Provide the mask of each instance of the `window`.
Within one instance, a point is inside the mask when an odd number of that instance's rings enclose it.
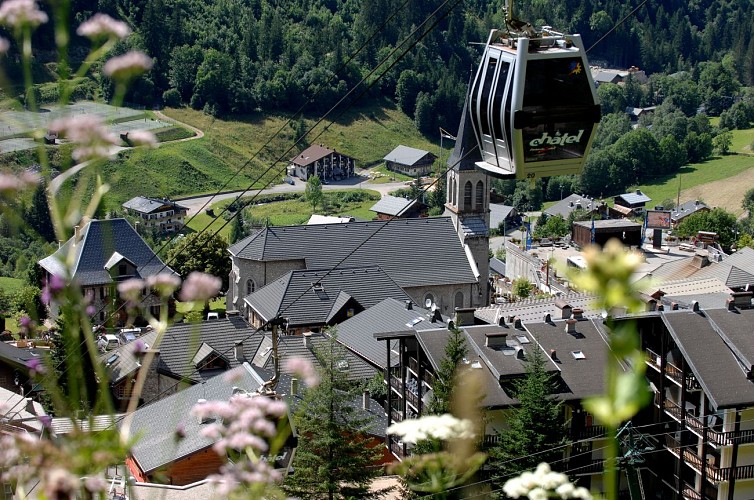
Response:
[[[466,210],[472,208],[472,185],[471,181],[466,181],[464,189],[464,202],[463,209]]]
[[[454,303],[454,307],[460,308],[464,307],[464,297],[463,292],[459,291],[455,293]]]
[[[458,191],[457,180],[453,176],[451,180],[452,181],[451,185],[452,199],[452,205],[457,206],[457,189]]]
[[[475,201],[477,210],[481,210],[484,205],[484,186],[481,180],[476,183],[476,199]]]
[[[119,264],[118,269],[118,274],[119,276],[123,276],[127,274],[127,268],[126,264]]]
[[[246,295],[249,295],[255,291],[255,284],[253,280],[249,279],[246,283]]]
[[[427,293],[424,298],[424,305],[428,310],[434,303],[435,305],[435,299],[432,293]]]

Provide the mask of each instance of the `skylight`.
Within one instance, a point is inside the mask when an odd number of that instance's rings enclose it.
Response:
[[[422,321],[423,321],[423,318],[419,317],[417,317],[406,323],[406,326],[410,328]]]
[[[586,357],[582,350],[577,350],[575,351],[571,351],[572,356],[577,360],[586,359]]]
[[[526,344],[530,343],[530,341],[526,335],[516,335],[516,339],[522,344]]]

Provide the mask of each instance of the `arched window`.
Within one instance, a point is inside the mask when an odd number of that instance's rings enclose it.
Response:
[[[472,208],[472,185],[471,181],[466,181],[464,189],[464,201],[463,210],[467,210]]]
[[[255,284],[253,280],[249,279],[246,283],[246,295],[249,295],[255,291]]]
[[[423,306],[428,309],[434,304],[435,304],[435,299],[433,294],[431,293],[427,293],[424,298],[424,302]]]
[[[452,202],[451,202],[453,206],[457,207],[457,188],[458,190],[457,181],[456,179],[453,175],[452,180],[451,190],[452,194]]]
[[[481,210],[484,205],[484,186],[481,180],[476,183],[476,199],[475,201],[477,210]]]
[[[454,307],[459,308],[465,307],[464,306],[464,296],[462,291],[458,291],[455,295],[454,300]]]
[[[451,175],[448,175],[447,179],[446,194],[446,203],[452,203],[452,182],[453,180]]]

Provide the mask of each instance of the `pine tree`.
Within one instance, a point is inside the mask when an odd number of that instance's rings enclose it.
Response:
[[[26,219],[29,224],[45,241],[52,242],[56,240],[55,232],[50,215],[50,210],[48,205],[46,183],[42,182],[36,187],[33,195],[31,204],[26,214]]]
[[[565,432],[561,411],[561,405],[552,397],[556,390],[555,382],[552,375],[546,371],[546,360],[540,349],[531,349],[530,357],[526,365],[526,376],[514,385],[513,394],[520,404],[511,411],[507,429],[499,433],[500,440],[490,451],[490,460],[494,481],[498,483],[493,489],[500,488],[508,478],[525,470],[533,470],[541,462],[552,463],[563,456],[563,451],[560,447],[565,441]]]
[[[301,498],[317,499],[322,498],[367,498],[379,496],[369,494],[370,483],[380,470],[375,466],[381,454],[382,445],[371,446],[368,435],[372,419],[361,416],[357,405],[353,403],[359,397],[355,390],[350,389],[343,373],[338,367],[338,363],[345,358],[343,348],[337,343],[335,330],[331,330],[327,343],[320,349],[314,349],[321,366],[320,373],[321,383],[316,387],[305,389],[303,401],[295,410],[294,421],[300,437],[293,466],[295,472],[287,478],[284,487],[288,493]]]
[[[450,409],[452,398],[452,393],[456,379],[456,371],[459,364],[467,355],[468,350],[463,332],[458,327],[454,327],[450,330],[450,334],[445,349],[445,355],[441,361],[440,368],[436,374],[436,379],[434,384],[432,397],[428,405],[426,413],[431,414],[439,414],[450,413]]]
[[[242,239],[247,236],[244,220],[243,213],[242,209],[234,218],[231,227],[229,242],[231,245]]]

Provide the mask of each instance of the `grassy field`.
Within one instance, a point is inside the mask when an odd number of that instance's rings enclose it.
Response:
[[[136,195],[176,197],[213,192],[223,186],[225,190],[245,189],[252,185],[259,188],[268,182],[280,183],[289,158],[299,152],[304,146],[294,146],[294,132],[284,116],[245,115],[226,119],[218,119],[189,108],[171,109],[162,110],[165,115],[201,129],[205,134],[203,138],[190,141],[166,144],[155,150],[138,149],[122,152],[118,158],[97,168],[84,169],[62,195],[85,199],[91,197],[98,174],[111,188],[105,200],[104,211],[119,209],[122,203]],[[383,156],[400,144],[432,151],[438,147],[420,135],[409,118],[386,101],[379,100],[358,109],[352,109],[325,130],[321,124],[308,138],[310,144],[322,144],[356,158],[358,168],[381,164]],[[312,116],[305,119],[307,126],[313,126],[317,117]],[[269,173],[263,174],[268,167],[273,167]]]
[[[13,294],[23,286],[24,282],[20,279],[13,278],[9,277],[0,277],[0,288],[5,294],[9,295]]]
[[[381,197],[378,192],[370,190],[363,190],[369,197],[368,201],[344,203],[337,199],[338,193],[354,193],[354,191],[325,191],[325,206],[313,211],[310,204],[300,199],[271,202],[265,202],[252,206],[245,211],[246,218],[250,216],[257,220],[269,220],[270,225],[277,226],[305,224],[313,213],[340,216],[350,215],[358,219],[371,220],[375,214],[368,209]],[[198,231],[209,225],[211,231],[218,231],[227,221],[221,217],[211,217],[204,212],[197,215],[189,224],[190,229]],[[217,216],[231,201],[221,201],[211,206]],[[230,236],[231,223],[222,228],[219,234],[226,239]]]

